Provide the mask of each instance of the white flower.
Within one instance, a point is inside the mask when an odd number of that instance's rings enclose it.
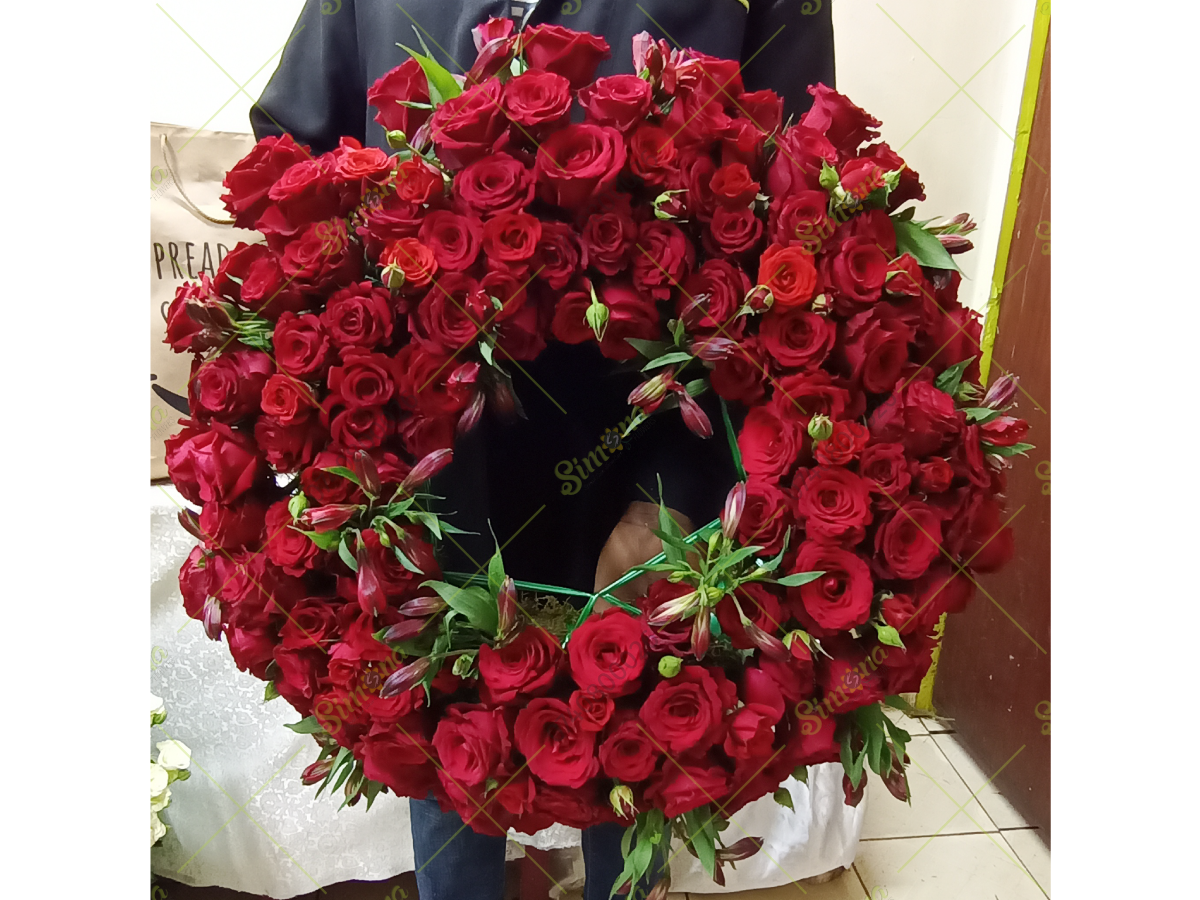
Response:
[[[167,789],[170,782],[169,774],[166,769],[158,763],[152,762],[150,764],[151,771],[150,780],[150,793],[152,799],[160,795]]]
[[[181,770],[186,769],[190,766],[191,758],[191,750],[179,740],[168,740],[155,744],[159,752],[157,763],[167,770]]]
[[[151,811],[151,847],[167,833],[167,827],[159,818],[157,812]]]
[[[152,726],[163,723],[166,718],[166,711],[163,699],[152,694],[150,696],[151,722]]]

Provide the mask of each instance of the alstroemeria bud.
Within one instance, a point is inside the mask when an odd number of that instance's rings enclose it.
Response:
[[[421,459],[410,471],[400,486],[403,493],[411,493],[414,488],[422,484],[451,463],[454,451],[450,448],[443,448],[432,452]]]
[[[788,659],[790,653],[787,647],[776,637],[765,632],[750,620],[743,619],[742,624],[745,635],[767,658],[776,661],[784,661]]]
[[[721,518],[722,526],[722,533],[725,538],[731,540],[736,536],[745,505],[747,493],[746,482],[739,482],[732,487],[727,496]]]
[[[833,434],[833,422],[829,417],[822,414],[818,414],[813,416],[808,425],[807,430],[810,437],[814,442],[818,442],[826,440]]]
[[[351,460],[351,467],[357,477],[364,492],[373,499],[379,497],[382,492],[381,482],[378,470],[373,460],[365,450],[359,449]]]
[[[673,370],[669,368],[640,385],[631,392],[627,399],[628,403],[638,407],[648,415],[654,412],[659,406],[666,395],[676,385]]]
[[[646,896],[646,900],[665,900],[669,895],[670,883],[669,872],[663,875]]]
[[[416,637],[422,633],[429,623],[429,618],[410,618],[397,623],[387,629],[383,637],[385,642],[403,642]]]
[[[702,659],[706,653],[710,642],[710,615],[707,609],[702,608],[693,618],[691,634],[691,649],[694,656],[698,659]]]
[[[937,237],[948,254],[959,254],[973,249],[973,242],[959,234],[941,234]]]
[[[679,597],[668,600],[659,606],[655,610],[648,618],[648,624],[652,626],[661,626],[674,621],[695,608],[699,602],[697,592],[694,590]]]
[[[623,818],[630,818],[637,814],[637,810],[634,804],[634,797],[632,789],[626,785],[616,785],[611,790],[609,796],[610,803],[617,816]]]
[[[381,688],[379,695],[381,699],[388,699],[409,690],[422,681],[430,669],[431,663],[429,657],[420,657],[412,663],[394,672],[386,679]]]
[[[447,385],[473,384],[478,380],[478,376],[481,369],[481,364],[477,361],[470,361],[460,365],[453,370],[447,380]]]
[[[657,667],[659,674],[668,679],[675,677],[681,671],[682,665],[682,660],[674,656],[665,656],[660,659]]]
[[[202,607],[201,619],[206,636],[211,640],[219,641],[221,636],[222,612],[220,602],[217,598],[208,597]]]
[[[995,446],[1008,447],[1020,442],[1028,435],[1028,423],[1024,420],[1008,416],[1001,416],[979,427],[982,438]]]
[[[690,431],[704,439],[710,438],[713,434],[713,428],[710,420],[707,415],[697,402],[687,392],[679,392],[679,404],[683,419]]]
[[[461,415],[456,426],[456,433],[460,435],[468,433],[474,429],[482,417],[486,401],[486,395],[481,391],[477,391],[474,395],[471,402]]]
[[[339,528],[349,520],[361,507],[357,505],[341,504],[330,504],[325,506],[306,508],[297,519],[301,524],[312,529],[318,533],[325,533]]]
[[[197,515],[190,510],[185,509],[181,509],[177,515],[178,522],[184,530],[193,537],[201,541],[211,540],[200,527]]]
[[[378,573],[367,546],[365,542],[359,541],[356,560],[358,566],[357,579],[357,591],[360,607],[369,615],[375,615],[386,606],[386,599]]]
[[[365,778],[361,763],[359,763],[347,781],[344,790],[348,805],[352,806],[356,804],[360,795]]]
[[[306,786],[311,786],[322,782],[333,768],[333,757],[329,757],[318,761],[310,765],[303,770],[301,777],[302,784]]]
[[[507,637],[516,625],[517,617],[517,595],[514,580],[510,577],[506,577],[498,593],[497,599],[498,617],[498,623],[497,638]]]
[[[763,844],[762,838],[756,837],[746,837],[726,847],[716,849],[716,857],[725,862],[737,862],[748,858],[756,854],[761,848]]]
[[[1003,410],[1010,406],[1015,398],[1019,385],[1019,378],[1009,374],[1005,374],[992,383],[988,389],[981,404],[984,408],[996,410]]]
[[[445,601],[438,596],[415,598],[406,602],[399,607],[399,611],[403,616],[418,617],[432,615],[442,610],[445,606]]]
[[[691,351],[693,355],[703,360],[713,362],[725,359],[732,355],[738,348],[737,342],[727,338],[714,336],[698,339],[692,344]]]

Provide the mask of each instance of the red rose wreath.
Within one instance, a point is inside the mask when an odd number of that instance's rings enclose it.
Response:
[[[878,121],[823,84],[798,124],[783,124],[778,95],[744,90],[737,63],[634,38],[635,73],[592,80],[609,47],[601,38],[544,25],[516,33],[507,19],[477,28],[478,59],[464,80],[417,52],[368,92],[396,154],[344,140],[318,158],[287,136],[265,138],[227,175],[225,202],[238,226],[262,232],[265,243],[236,246],[212,278],[181,287],[169,312],[168,343],[194,355],[189,419],[168,443],[167,462],[176,488],[202,511],[180,517],[199,541],[179,575],[186,609],[237,661],[306,717],[293,729],[316,736],[321,755],[303,776],[369,805],[380,791],[436,799],[482,833],[618,820],[631,826],[621,886],[637,880],[675,833],[720,884],[723,867],[758,850],[757,837],[721,838],[733,812],[768,793],[791,805],[781,782],[815,764],[842,760],[847,802],[858,802],[868,764],[903,799],[906,734],[882,713],[928,671],[938,617],[961,610],[973,593],[973,572],[991,572],[1011,558],[1014,540],[1000,513],[1006,458],[1026,451],[1026,423],[1006,414],[1017,393],[1015,378],[1000,378],[985,395],[976,384],[979,320],[955,300],[961,277],[950,255],[970,248],[966,216],[936,227],[915,221],[908,201],[925,199],[919,178],[875,132]],[[455,433],[471,430],[487,405],[514,407],[507,362],[534,359],[549,341],[596,342],[610,359],[638,361],[648,378],[629,398],[642,416],[677,407],[692,431],[709,437],[715,428],[693,397],[709,389],[749,410],[736,438],[728,415],[722,424],[746,477],[731,490],[722,518],[686,537],[662,510],[664,553],[640,570],[663,574],[636,603],[576,616],[549,595],[574,593],[507,579],[498,551],[485,576],[442,573],[435,547],[452,526],[427,510],[423,484],[450,460]]]

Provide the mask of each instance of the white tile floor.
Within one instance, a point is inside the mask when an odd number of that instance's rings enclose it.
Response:
[[[1046,900],[1050,897],[1050,853],[1035,828],[1029,827],[987,779],[953,737],[953,722],[907,718],[895,710],[888,713],[914,737],[909,747],[912,806],[895,801],[873,774],[862,837],[854,867],[830,883],[817,886],[791,885],[733,894],[671,894],[669,900],[704,898],[731,900],[913,900]]]

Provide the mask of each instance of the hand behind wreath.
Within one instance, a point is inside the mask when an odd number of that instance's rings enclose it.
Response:
[[[658,526],[658,505],[639,501],[631,504],[608,538],[600,554],[596,571],[594,590],[598,590],[616,580],[631,568],[645,562],[662,551],[662,541],[650,531]],[[651,582],[665,576],[659,573],[645,573],[614,592],[617,598],[629,602],[644,595]],[[689,518],[674,510],[667,509],[685,535],[695,530]],[[602,598],[596,602],[595,610],[600,611],[609,606]]]

